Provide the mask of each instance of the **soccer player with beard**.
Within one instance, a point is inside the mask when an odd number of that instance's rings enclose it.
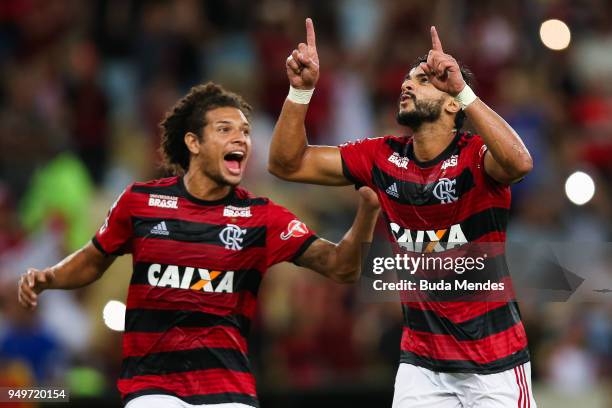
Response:
[[[472,242],[504,243],[510,203],[510,186],[532,170],[532,159],[520,138],[504,120],[476,96],[468,85],[472,75],[444,52],[435,27],[431,28],[432,49],[410,69],[401,85],[397,122],[412,129],[410,137],[387,136],[344,144],[338,147],[308,145],[304,123],[310,99],[319,76],[319,63],[312,20],[306,19],[307,42],[299,44],[286,61],[290,90],[275,128],[269,154],[269,171],[286,180],[326,185],[365,185],[374,189],[378,195],[391,239],[399,243],[428,242],[443,249]],[[531,389],[529,354],[525,332],[516,302],[511,299],[493,302],[402,302],[404,320],[400,365],[396,379],[393,408],[437,407],[535,407]],[[461,127],[467,116],[480,136],[462,132]]]
[[[354,282],[359,276],[361,243],[371,240],[379,207],[376,195],[367,186],[360,190],[360,203],[353,225],[338,245],[319,238],[290,212],[266,198],[256,197],[239,187],[251,149],[249,116],[251,108],[242,98],[212,83],[195,87],[173,107],[162,123],[162,152],[168,165],[178,168],[179,176],[133,184],[126,189],[111,208],[105,222],[88,244],[53,267],[42,270],[29,269],[20,279],[18,297],[23,307],[36,308],[40,292],[46,289],[70,289],[82,287],[96,281],[119,255],[132,253],[133,271],[128,293],[123,350],[123,362],[118,387],[128,408],[195,407],[258,407],[254,379],[247,356],[246,336],[255,313],[258,288],[268,267],[287,260],[314,270],[338,282]]]

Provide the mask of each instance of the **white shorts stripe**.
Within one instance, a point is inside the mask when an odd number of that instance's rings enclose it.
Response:
[[[519,394],[517,404],[517,408],[523,408],[523,403],[522,405],[523,397],[523,390],[521,384],[521,382],[519,378],[518,367],[516,367],[512,370],[514,370],[515,377],[517,385],[519,390]]]
[[[402,363],[398,370],[395,385],[395,391],[392,408],[459,408],[463,407],[478,408],[536,408],[536,404],[531,394],[530,383],[530,362],[502,372],[491,374],[454,373],[435,372],[418,366]]]
[[[520,366],[523,376],[524,385],[525,389],[525,392],[527,404],[527,408],[530,408],[531,404],[530,405],[531,396],[529,390],[529,388],[527,378],[525,372],[524,365],[522,365]]]

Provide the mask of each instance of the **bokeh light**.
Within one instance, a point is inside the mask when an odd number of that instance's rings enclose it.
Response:
[[[571,33],[567,24],[560,20],[556,19],[551,19],[542,23],[540,27],[540,37],[543,44],[548,48],[554,50],[563,50],[569,46],[571,39]]]
[[[567,179],[565,185],[565,191],[568,198],[571,202],[577,205],[583,205],[590,201],[594,195],[595,191],[595,184],[591,176],[586,173],[578,171],[570,175]]]
[[[122,302],[115,300],[110,300],[105,306],[103,310],[103,318],[106,325],[109,329],[116,331],[124,331],[125,323],[125,318],[126,306]]]

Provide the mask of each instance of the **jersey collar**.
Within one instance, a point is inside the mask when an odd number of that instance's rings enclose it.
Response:
[[[235,196],[235,188],[232,188],[228,194],[224,197],[220,199],[216,200],[204,200],[196,197],[190,194],[184,184],[183,177],[178,175],[178,180],[177,182],[179,190],[184,197],[190,201],[196,204],[200,205],[211,206],[229,204],[232,202]]]
[[[418,167],[430,167],[450,157],[451,155],[456,153],[458,143],[462,136],[463,133],[457,132],[450,144],[436,157],[430,160],[426,161],[420,161],[415,157],[414,152],[414,147],[413,142],[409,143],[407,154],[408,158],[415,163]]]

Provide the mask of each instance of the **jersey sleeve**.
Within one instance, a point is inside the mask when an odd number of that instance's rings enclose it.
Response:
[[[474,134],[473,139],[468,148],[469,154],[471,158],[470,162],[474,173],[479,181],[485,183],[493,190],[504,190],[507,186],[498,182],[488,175],[485,169],[485,156],[488,148],[480,136]]]
[[[289,261],[293,262],[303,254],[313,242],[318,239],[315,233],[311,230],[291,212],[285,208],[270,201],[268,211],[267,240],[266,244],[267,252],[267,267],[285,261]]]
[[[131,186],[124,190],[111,207],[103,224],[96,233],[92,240],[92,242],[96,248],[106,255],[122,255],[131,251],[132,226],[131,219],[129,201]]]
[[[380,141],[384,138],[376,138],[372,139],[363,139],[352,142],[348,142],[338,146],[340,150],[342,162],[342,167],[344,175],[351,182],[358,186],[367,185],[371,185],[371,176],[375,153],[379,147]]]
[[[472,147],[473,151],[472,152],[473,157],[473,161],[482,172],[485,172],[484,165],[484,161],[485,155],[488,150],[488,148],[484,142],[480,137],[476,136]]]

